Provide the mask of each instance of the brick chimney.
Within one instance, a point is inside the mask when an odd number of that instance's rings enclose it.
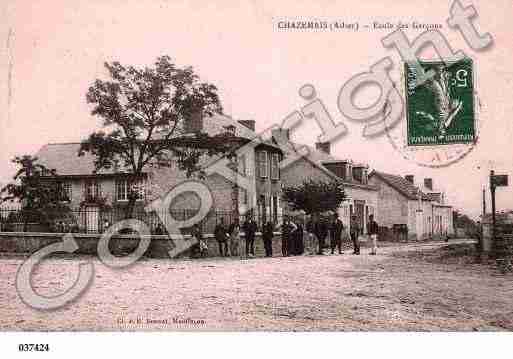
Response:
[[[414,175],[405,175],[405,179],[412,184],[414,184]]]
[[[433,190],[433,182],[432,178],[425,178],[424,181],[424,187],[430,190]]]
[[[203,110],[201,109],[196,111],[195,111],[191,114],[190,118],[185,119],[184,124],[184,129],[185,133],[194,133],[201,132],[203,129]]]
[[[239,120],[238,122],[242,125],[253,131],[255,131],[255,120]]]
[[[330,154],[330,142],[318,142],[314,145],[316,145],[316,149],[325,153]]]

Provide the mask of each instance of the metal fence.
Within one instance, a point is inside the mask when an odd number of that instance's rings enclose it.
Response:
[[[0,231],[9,232],[42,232],[65,233],[69,232],[76,233],[102,233],[110,226],[126,218],[126,214],[124,208],[101,209],[97,208],[86,207],[77,209],[72,209],[49,215],[24,209],[0,209]],[[156,212],[148,212],[143,209],[135,209],[130,217],[144,222],[153,234],[166,234],[167,225],[172,225],[191,218],[198,212],[190,209],[169,210],[170,216],[164,216],[164,222]],[[234,222],[237,216],[234,212],[223,210],[211,210],[200,223],[203,233],[213,233],[216,225],[222,220],[227,227]],[[189,233],[191,228],[180,228],[182,233]],[[245,217],[239,215],[239,223],[243,224]],[[176,223],[164,223],[169,220]]]

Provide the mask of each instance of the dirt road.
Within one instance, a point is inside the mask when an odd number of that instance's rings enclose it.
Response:
[[[393,330],[513,330],[513,275],[500,275],[493,267],[476,264],[449,256],[444,257],[448,250],[443,243],[384,246],[376,256],[351,254],[278,258],[260,258],[243,261],[232,259],[183,260],[178,261],[146,259],[127,269],[110,269],[94,258],[95,276],[91,287],[76,301],[57,311],[43,312],[32,309],[22,303],[14,287],[16,272],[23,259],[18,258],[0,258],[0,330],[278,330],[296,331],[325,330]],[[45,295],[56,295],[74,283],[79,259],[52,258],[44,261],[37,269],[33,278],[36,290]]]

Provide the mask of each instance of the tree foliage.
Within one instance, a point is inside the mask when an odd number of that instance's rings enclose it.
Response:
[[[162,56],[157,59],[153,67],[138,68],[133,66],[123,66],[118,62],[104,63],[111,79],[107,80],[97,79],[87,92],[87,102],[93,105],[92,114],[103,121],[103,129],[93,133],[81,143],[79,155],[89,152],[95,156],[95,172],[104,169],[112,169],[116,171],[141,175],[146,167],[152,165],[164,166],[175,163],[190,176],[201,172],[198,163],[202,153],[211,154],[227,152],[227,142],[222,138],[213,138],[204,133],[197,133],[184,142],[184,122],[199,113],[208,116],[214,113],[222,113],[222,108],[216,88],[212,83],[202,82],[191,67],[180,68],[174,64],[169,56]]]
[[[22,206],[21,214],[25,223],[31,221],[48,224],[57,217],[69,211],[69,207],[63,203],[64,195],[61,185],[58,180],[57,174],[55,170],[47,169],[44,165],[37,163],[38,158],[28,155],[17,156],[11,161],[19,168],[13,178],[14,181],[8,184],[1,189],[1,193],[0,202],[20,202]]]
[[[464,214],[457,210],[453,210],[453,225],[457,228],[461,228],[468,234],[475,232],[477,230],[477,226],[474,220],[471,219],[468,215]]]
[[[341,203],[345,198],[345,194],[342,184],[334,181],[328,182],[310,180],[302,182],[302,185],[282,188],[282,199],[288,203],[292,210],[303,210],[306,214],[319,213],[326,211],[336,211],[339,207]]]

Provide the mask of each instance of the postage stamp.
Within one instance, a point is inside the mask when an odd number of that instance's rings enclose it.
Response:
[[[413,65],[406,62],[404,66],[405,72],[405,89],[407,109],[407,141],[409,146],[434,145],[440,145],[460,143],[472,143],[475,139],[474,93],[473,62],[469,57],[456,62],[428,61],[418,61],[424,71],[433,71],[435,75],[423,83],[417,83],[417,69]]]

